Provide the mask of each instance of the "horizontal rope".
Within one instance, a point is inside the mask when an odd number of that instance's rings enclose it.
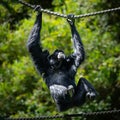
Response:
[[[90,13],[79,15],[75,15],[74,18],[80,18],[92,16],[102,14],[111,12],[118,11],[120,10],[120,7],[116,7],[118,8],[114,8],[100,11]],[[61,17],[66,18],[67,18],[67,15],[58,13],[59,12],[55,12],[44,9],[41,8],[39,11],[49,14]],[[36,5],[32,5],[21,0],[18,0],[20,3],[33,9],[35,9]]]
[[[82,112],[78,114],[70,114],[62,115],[48,116],[44,116],[29,118],[5,118],[2,120],[40,120],[51,119],[64,118],[80,117],[81,115],[83,117],[88,116],[92,116],[105,115],[118,114],[119,113],[120,115],[120,109],[116,110],[105,111],[93,112]]]

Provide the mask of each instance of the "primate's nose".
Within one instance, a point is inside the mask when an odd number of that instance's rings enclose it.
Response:
[[[51,59],[50,62],[51,65],[54,65],[55,63],[53,59]]]

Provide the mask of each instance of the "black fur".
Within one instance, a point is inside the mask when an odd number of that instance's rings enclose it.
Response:
[[[92,85],[84,78],[80,78],[80,79],[77,85],[75,83],[75,76],[77,69],[82,62],[84,61],[85,55],[84,48],[82,42],[74,24],[74,20],[70,19],[71,18],[67,19],[67,20],[70,26],[71,30],[74,48],[74,53],[69,56],[65,57],[67,56],[64,57],[64,52],[60,50],[57,50],[51,55],[48,54],[50,53],[46,50],[47,51],[43,51],[40,41],[40,35],[42,20],[42,13],[38,13],[40,14],[37,14],[36,20],[33,28],[29,37],[27,45],[29,53],[30,53],[36,68],[40,74],[41,74],[45,81],[47,85],[50,90],[52,96],[56,104],[59,111],[63,111],[75,106],[79,106],[83,104],[85,101],[86,97],[87,97],[91,99],[95,97],[96,96],[96,92]],[[60,58],[60,60],[58,60],[58,55],[61,51]]]

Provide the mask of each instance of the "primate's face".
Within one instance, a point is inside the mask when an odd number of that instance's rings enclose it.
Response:
[[[50,56],[49,57],[49,62],[51,66],[51,67],[58,68],[60,67],[62,62],[65,58],[65,55],[63,51],[61,50],[55,50],[55,52]]]

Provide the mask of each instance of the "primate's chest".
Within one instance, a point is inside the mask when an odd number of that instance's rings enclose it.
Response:
[[[57,71],[52,72],[46,77],[46,81],[48,84],[48,86],[52,84],[60,84],[58,85],[62,84],[65,85],[69,83],[67,82],[71,79],[70,78],[67,71],[55,70]]]
[[[50,79],[57,81],[56,80],[62,81],[61,80],[69,79],[68,78],[68,73],[64,71],[58,70],[60,71],[55,71],[49,75]]]

